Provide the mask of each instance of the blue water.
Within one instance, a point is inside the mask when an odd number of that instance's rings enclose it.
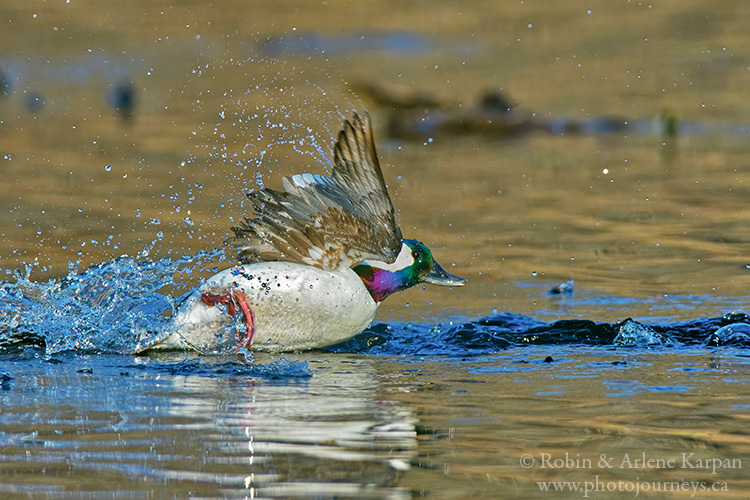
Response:
[[[49,357],[61,352],[125,354],[132,353],[138,344],[158,337],[170,324],[172,314],[188,291],[180,288],[180,278],[214,256],[208,252],[173,260],[168,258],[154,261],[143,258],[122,257],[90,267],[82,271],[73,268],[64,279],[37,282],[32,279],[30,270],[0,285],[0,350],[8,358],[12,352],[21,353],[29,347]],[[564,319],[551,322],[508,312],[475,318],[458,317],[445,319],[439,323],[376,322],[368,329],[348,341],[325,349],[329,352],[395,356],[475,356],[533,345],[569,345],[639,347],[670,349],[711,348],[722,346],[746,347],[750,345],[750,316],[742,312],[729,312],[721,317],[703,318],[674,322],[643,322],[628,318],[618,322],[599,322],[589,319]],[[589,300],[618,302],[618,298],[597,297],[589,292]],[[183,369],[198,369],[196,365],[186,365]]]

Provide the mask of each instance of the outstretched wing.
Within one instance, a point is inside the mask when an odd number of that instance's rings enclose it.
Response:
[[[365,114],[364,119],[355,113],[351,121],[345,121],[334,149],[334,168],[331,176],[301,174],[282,178],[284,192],[266,189],[249,194],[256,216],[246,219],[237,227],[232,228],[235,236],[227,242],[237,247],[241,262],[285,260],[307,264],[331,270],[341,267],[351,267],[365,260],[377,260],[389,263],[395,260],[401,248],[401,235],[377,158],[369,114]]]

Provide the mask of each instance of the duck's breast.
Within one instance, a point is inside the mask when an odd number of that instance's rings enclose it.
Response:
[[[217,335],[229,320],[222,307],[208,306],[201,301],[201,295],[208,292],[213,294],[228,290],[243,291],[253,313],[255,324],[254,349],[277,351],[316,348],[335,344],[356,335],[369,326],[374,317],[377,306],[359,277],[350,269],[339,271],[326,271],[315,267],[283,262],[271,262],[238,266],[219,273],[211,278],[190,296],[179,308],[175,320],[178,336],[188,345],[208,347],[217,341]]]

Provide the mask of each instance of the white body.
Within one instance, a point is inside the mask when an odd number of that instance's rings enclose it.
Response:
[[[201,352],[214,350],[222,345],[237,346],[234,323],[227,314],[224,306],[209,306],[200,301],[203,293],[218,293],[230,290],[243,291],[254,315],[255,331],[252,349],[275,352],[325,347],[345,340],[363,331],[373,321],[377,306],[358,275],[349,268],[339,271],[326,271],[316,267],[286,262],[263,262],[235,267],[216,274],[189,296],[179,307],[174,318],[174,330],[161,339],[141,349],[194,349]],[[244,316],[238,307],[238,317]]]

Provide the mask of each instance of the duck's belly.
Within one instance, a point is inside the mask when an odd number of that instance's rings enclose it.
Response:
[[[205,305],[200,298],[205,293],[216,293],[229,289],[243,292],[253,313],[255,328],[253,348],[258,350],[283,351],[324,347],[343,341],[361,332],[372,323],[377,306],[359,277],[350,268],[343,271],[326,271],[313,267],[283,262],[270,262],[240,266],[218,273],[190,295],[179,308],[175,316],[173,333],[152,348],[182,349],[193,348],[203,351],[213,350],[222,340],[232,319],[226,314],[224,307]]]

